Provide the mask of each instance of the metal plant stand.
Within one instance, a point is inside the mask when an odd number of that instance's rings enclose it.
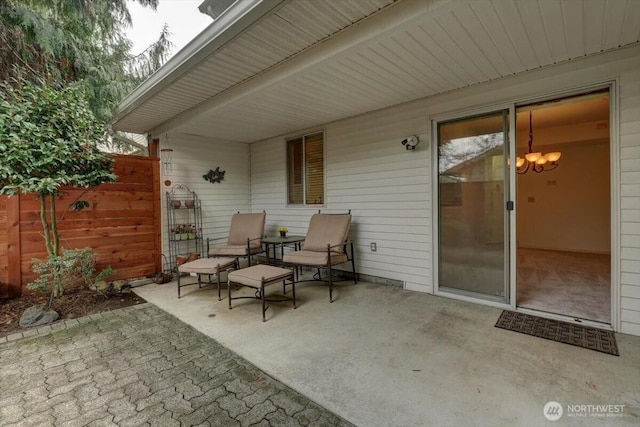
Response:
[[[166,192],[167,233],[169,253],[168,260],[171,272],[175,275],[179,274],[177,267],[182,263],[196,259],[203,255],[203,240],[201,203],[196,193],[192,191],[186,185],[178,184],[172,187],[170,191]]]

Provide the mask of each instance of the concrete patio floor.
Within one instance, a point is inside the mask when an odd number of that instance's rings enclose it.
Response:
[[[617,334],[620,357],[614,356],[496,328],[495,323],[501,311],[494,308],[373,284],[342,284],[337,288],[335,303],[329,304],[327,286],[307,283],[297,285],[298,308],[294,311],[290,303],[274,303],[267,312],[267,322],[262,323],[259,301],[249,300],[234,301],[234,309],[229,311],[224,288],[222,301],[218,301],[214,285],[200,289],[196,286],[184,288],[181,299],[177,299],[176,284],[150,285],[134,289],[139,295],[224,345],[280,381],[345,419],[359,426],[437,426],[636,425],[640,424],[640,337]],[[594,417],[585,412],[567,416],[567,405],[624,405],[622,415]],[[558,421],[548,421],[543,414],[543,406],[550,401],[557,401],[565,407],[565,415]],[[249,296],[250,289],[241,290]]]

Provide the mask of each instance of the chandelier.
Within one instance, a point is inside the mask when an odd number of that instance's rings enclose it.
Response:
[[[561,156],[561,152],[551,152],[544,154],[542,152],[533,150],[532,112],[530,110],[529,136],[528,149],[523,158],[517,156],[516,161],[516,172],[519,174],[523,174],[530,170],[537,173],[554,170],[558,167],[558,163],[557,163]]]

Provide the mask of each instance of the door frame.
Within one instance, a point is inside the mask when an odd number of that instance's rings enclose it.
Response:
[[[506,102],[491,104],[475,108],[462,109],[447,113],[427,117],[428,131],[431,141],[430,147],[432,234],[432,248],[433,294],[440,296],[508,310],[512,310],[563,321],[619,331],[621,324],[619,309],[620,285],[620,223],[620,176],[619,105],[620,101],[618,88],[619,78],[591,82],[587,84],[553,91],[539,92],[535,95],[515,97]],[[515,110],[517,105],[536,103],[551,99],[578,95],[599,89],[609,89],[610,182],[610,206],[611,254],[610,259],[611,267],[610,286],[611,290],[610,325],[584,320],[577,322],[571,317],[516,307],[517,296],[516,281],[516,249],[517,234],[516,227],[517,203],[508,216],[509,226],[509,258],[507,267],[509,271],[509,303],[504,303],[468,296],[439,291],[439,236],[438,171],[437,122],[446,121],[508,109],[509,111],[508,153],[509,165],[516,165]],[[509,200],[516,201],[516,175],[515,168],[509,168]]]
[[[518,307],[516,303],[517,299],[516,278],[516,244],[513,245],[513,261],[514,309],[519,312],[562,321],[616,331],[620,330],[619,307],[618,301],[620,284],[618,279],[619,275],[619,220],[620,216],[619,199],[619,178],[620,168],[619,141],[618,137],[619,133],[618,109],[619,101],[617,93],[618,79],[568,89],[563,91],[557,91],[521,99],[513,103],[515,107],[549,101],[558,98],[577,96],[594,91],[607,89],[609,93],[609,150],[610,172],[610,271],[610,323],[606,323],[583,319],[577,320],[571,316]],[[517,189],[517,183],[514,170],[513,186],[514,196]],[[518,207],[516,203],[514,214],[514,227],[516,223]],[[517,239],[517,233],[512,237]],[[514,137],[514,144],[518,144]],[[516,149],[514,145],[513,149],[514,153]]]
[[[439,193],[438,148],[437,144],[438,138],[438,130],[437,123],[488,114],[506,110],[509,116],[507,139],[504,146],[505,156],[510,164],[515,164],[515,153],[513,149],[513,144],[515,136],[515,102],[493,104],[478,108],[462,110],[451,113],[429,117],[429,133],[432,141],[430,145],[432,194],[432,208],[433,218],[432,222],[433,250],[432,266],[433,270],[433,290],[435,295],[443,296],[454,299],[471,302],[503,309],[515,309],[515,301],[513,297],[515,289],[513,278],[514,273],[512,239],[509,234],[513,233],[515,219],[514,210],[506,211],[505,220],[509,225],[505,229],[505,244],[509,246],[509,250],[505,251],[506,257],[505,268],[506,274],[505,280],[509,281],[508,289],[509,293],[506,303],[463,294],[441,291],[439,285],[439,220]],[[505,175],[505,184],[509,189],[509,200],[513,200],[514,189],[512,183],[515,178],[515,168],[509,168],[509,175]],[[514,169],[513,174],[510,169]]]

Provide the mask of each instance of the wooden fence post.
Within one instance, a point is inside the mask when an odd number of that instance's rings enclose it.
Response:
[[[158,157],[158,149],[160,145],[160,139],[154,139],[149,147],[149,155],[155,157],[152,168],[153,172],[153,220],[155,227],[154,241],[157,255],[156,258],[156,271],[159,272],[163,271],[162,255],[162,199],[160,191],[160,160]]]
[[[159,138],[153,138],[148,144],[148,149],[149,157],[155,158],[159,157]]]

